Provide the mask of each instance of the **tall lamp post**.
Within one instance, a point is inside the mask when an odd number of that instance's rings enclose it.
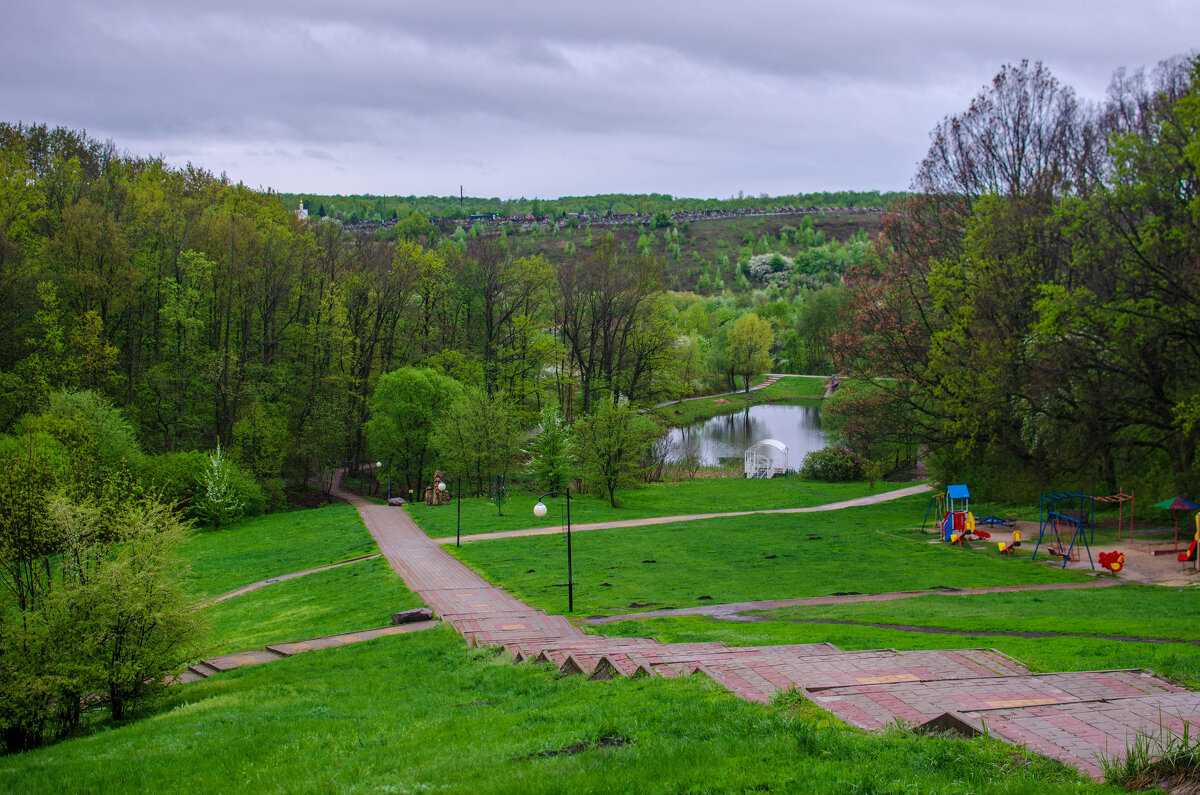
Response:
[[[391,495],[392,475],[392,457],[389,455],[388,468],[387,500],[390,504]],[[376,466],[383,466],[382,462],[378,461]]]
[[[551,491],[540,496],[533,509],[534,517],[541,518],[546,516],[548,509],[543,500],[547,497],[566,497],[566,529],[567,551],[568,595],[568,613],[573,612],[573,587],[570,507],[570,491],[568,486],[565,492]]]
[[[456,483],[456,500],[457,508],[456,531],[456,547],[460,547],[461,519],[461,476],[450,476]],[[442,480],[438,485],[438,489],[444,493],[446,489],[446,483],[447,477],[444,475]]]

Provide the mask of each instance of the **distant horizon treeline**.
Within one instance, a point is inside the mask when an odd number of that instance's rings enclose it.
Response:
[[[496,213],[505,216],[559,217],[567,213],[608,214],[651,214],[661,212],[731,211],[767,206],[870,208],[891,208],[909,194],[902,192],[855,191],[828,191],[771,196],[765,194],[731,197],[726,199],[676,197],[669,194],[600,194],[588,196],[564,196],[553,199],[525,198],[510,199],[449,196],[380,195],[368,194],[334,195],[312,193],[274,192],[293,211],[301,201],[312,216],[331,217],[350,223],[363,221],[404,220],[415,212],[426,218],[463,219],[475,214]]]

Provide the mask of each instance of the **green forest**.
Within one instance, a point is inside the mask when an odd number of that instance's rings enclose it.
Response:
[[[1118,71],[1102,106],[1086,104],[1039,63],[1005,67],[965,112],[946,119],[931,133],[931,146],[914,180],[915,194],[889,219],[875,255],[846,275],[850,317],[836,345],[840,366],[871,376],[872,382],[843,399],[854,447],[865,453],[872,444],[926,449],[932,471],[941,478],[986,485],[989,495],[1030,502],[1041,489],[1113,494],[1119,490],[1194,496],[1200,484],[1196,455],[1200,424],[1200,65],[1178,57],[1164,62],[1152,73]]]
[[[416,367],[504,406],[519,427],[530,427],[546,404],[559,406],[568,420],[590,413],[598,398],[640,406],[691,394],[731,389],[750,362],[730,360],[728,334],[747,312],[766,321],[757,371],[826,372],[831,366],[832,341],[843,299],[842,273],[866,260],[870,247],[864,224],[878,229],[878,217],[778,216],[611,228],[574,227],[500,236],[464,227],[445,235],[415,212],[385,235],[348,232],[334,218],[298,218],[286,197],[245,187],[195,168],[173,169],[158,160],[118,155],[115,146],[73,131],[42,126],[0,126],[4,174],[1,228],[5,349],[0,357],[0,431],[21,436],[64,394],[88,393],[89,405],[114,408],[125,423],[144,478],[189,508],[197,498],[206,454],[221,444],[233,469],[251,484],[248,499],[255,509],[282,505],[290,488],[368,460],[391,459],[394,475],[418,490],[438,463],[433,451],[373,446],[367,432],[373,394],[383,374]]]
[[[238,473],[256,484],[255,505],[282,506],[289,487],[361,462],[396,455],[369,440],[372,397],[383,374],[420,367],[506,406],[517,426],[530,428],[545,405],[559,406],[568,424],[602,399],[638,407],[687,395],[732,389],[752,370],[826,374],[836,368],[858,376],[830,407],[836,438],[858,456],[898,465],[924,450],[938,474],[994,481],[1017,500],[1051,479],[1114,489],[1135,482],[1194,489],[1200,401],[1197,393],[1195,65],[1177,58],[1151,74],[1118,75],[1105,106],[1088,107],[1038,63],[1007,67],[965,112],[940,123],[909,195],[835,193],[703,201],[659,195],[564,198],[542,212],[657,212],[654,224],[554,225],[498,234],[465,223],[443,231],[419,212],[450,216],[458,197],[384,207],[408,216],[384,234],[350,234],[333,216],[348,211],[326,196],[334,213],[298,218],[290,194],[256,191],[193,166],[177,169],[67,129],[17,124],[0,125],[0,326],[8,343],[0,356],[0,433],[33,434],[37,419],[70,402],[116,410],[150,480],[171,490],[220,443]],[[821,213],[676,222],[674,211],[792,202],[892,207],[886,216]],[[769,360],[731,360],[730,332],[747,313],[760,319]],[[394,473],[419,487],[435,464],[435,451]],[[496,209],[492,200],[473,200],[469,211]]]

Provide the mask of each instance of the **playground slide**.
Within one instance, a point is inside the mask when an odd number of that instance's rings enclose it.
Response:
[[[1196,559],[1198,540],[1194,537],[1187,551],[1179,554],[1178,559],[1179,562],[1190,562]]]
[[[977,528],[977,522],[973,513],[969,512],[968,511],[966,521],[966,532],[974,535],[979,538],[986,539],[991,538],[990,533]]]

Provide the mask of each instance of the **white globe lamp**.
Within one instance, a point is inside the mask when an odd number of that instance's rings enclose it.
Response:
[[[545,517],[547,513],[547,506],[542,502],[540,501],[534,505],[533,512],[536,518],[540,518]]]

